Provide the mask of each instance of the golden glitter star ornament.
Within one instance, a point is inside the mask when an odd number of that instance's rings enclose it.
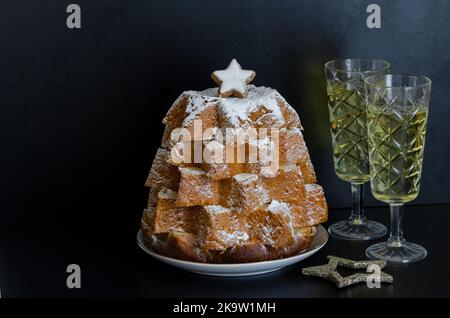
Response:
[[[327,256],[328,264],[304,268],[302,269],[302,273],[307,276],[314,276],[330,280],[335,283],[338,288],[344,287],[363,282],[367,283],[369,280],[373,279],[374,275],[378,274],[377,279],[381,283],[393,283],[393,276],[381,271],[386,265],[386,261],[380,260],[372,260],[356,261],[334,256]],[[366,272],[368,273],[357,273],[344,277],[339,274],[336,270],[338,266],[340,266],[349,269],[371,269],[372,265],[376,265],[380,271],[377,273]]]
[[[227,97],[233,96],[242,98],[246,97],[247,93],[247,85],[253,80],[255,76],[255,72],[251,70],[244,70],[237,61],[236,59],[233,59],[225,70],[220,70],[214,71],[211,75],[212,79],[219,85],[218,96]]]

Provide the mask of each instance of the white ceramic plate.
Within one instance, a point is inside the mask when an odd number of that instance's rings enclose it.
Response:
[[[310,247],[296,255],[286,258],[274,260],[248,263],[232,264],[215,264],[195,262],[181,260],[163,256],[154,252],[146,242],[140,230],[137,235],[137,241],[140,248],[153,257],[165,263],[182,269],[188,271],[200,274],[216,276],[245,276],[262,274],[274,271],[279,270],[285,267],[301,261],[312,255],[322,248],[326,243],[328,239],[328,234],[324,227],[319,225],[314,239]]]

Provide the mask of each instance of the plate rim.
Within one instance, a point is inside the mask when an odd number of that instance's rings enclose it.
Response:
[[[142,232],[141,228],[137,233],[136,238],[138,246],[146,253],[153,257],[162,259],[171,262],[175,262],[190,266],[193,266],[209,268],[239,268],[252,267],[257,265],[261,265],[270,264],[275,262],[286,261],[292,260],[298,257],[311,252],[315,252],[321,249],[328,242],[329,238],[328,232],[323,225],[319,224],[316,228],[324,233],[324,241],[317,246],[311,249],[309,248],[300,252],[300,253],[284,258],[262,261],[242,263],[208,263],[189,261],[166,256],[155,252],[154,250],[150,248],[144,238]]]

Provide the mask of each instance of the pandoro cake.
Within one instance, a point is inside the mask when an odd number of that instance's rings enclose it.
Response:
[[[185,91],[178,97],[163,119],[165,126],[161,147],[158,149],[145,185],[150,188],[148,204],[142,215],[141,227],[145,240],[158,253],[175,258],[199,262],[220,263],[236,263],[260,261],[289,257],[309,247],[314,237],[317,225],[327,220],[328,210],[322,187],[316,183],[316,177],[302,133],[302,128],[298,114],[274,88],[250,86],[249,81],[255,76],[253,71],[243,70],[234,59],[227,69],[214,72],[212,77],[220,86],[202,91]],[[247,132],[239,142],[243,130]]]

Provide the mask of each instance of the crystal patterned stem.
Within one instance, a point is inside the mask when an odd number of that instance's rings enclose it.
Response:
[[[402,223],[403,209],[403,204],[391,204],[390,206],[391,220],[391,230],[389,240],[389,245],[394,246],[400,247],[402,244],[404,240],[403,235]]]
[[[363,186],[362,182],[361,184],[352,183],[351,185],[352,195],[352,210],[350,218],[351,222],[355,224],[361,224],[364,220],[365,218],[363,214],[362,204],[363,202]]]

